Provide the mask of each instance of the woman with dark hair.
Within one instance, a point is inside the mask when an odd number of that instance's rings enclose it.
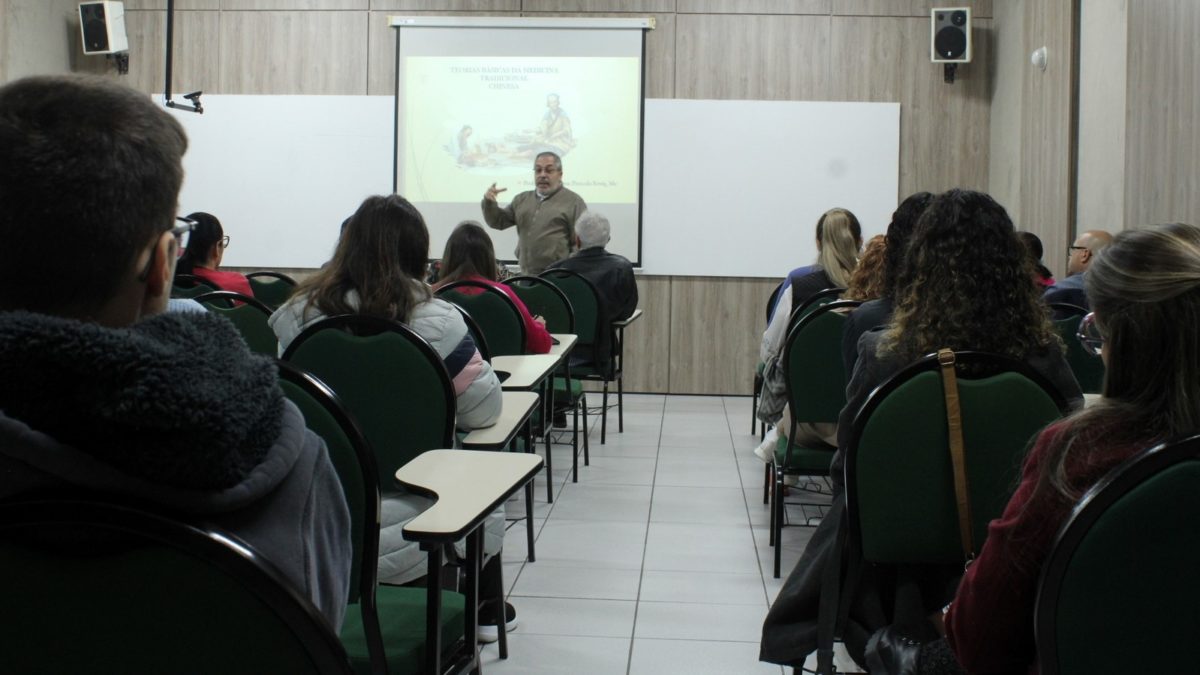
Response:
[[[547,354],[552,346],[552,339],[545,327],[545,320],[531,315],[523,301],[506,285],[499,283],[499,274],[492,241],[481,225],[474,221],[464,221],[457,226],[448,239],[441,262],[440,278],[434,285],[435,290],[456,281],[471,281],[487,285],[501,291],[513,301],[524,323],[526,336],[526,351],[533,354]],[[484,291],[476,288],[460,287],[455,291],[468,295],[475,295]]]
[[[426,339],[444,360],[456,394],[458,428],[466,430],[493,425],[501,413],[501,389],[497,376],[476,348],[458,311],[450,304],[434,297],[423,279],[428,258],[429,235],[422,216],[411,203],[397,195],[367,197],[347,223],[330,263],[297,286],[291,298],[270,317],[269,323],[279,339],[280,353],[307,327],[328,316],[357,313],[385,317],[405,324]],[[431,505],[434,501],[397,488],[384,493],[381,513],[379,581],[396,584],[412,582],[425,574],[426,556],[415,543],[403,540],[402,527]],[[484,553],[491,557],[484,570],[483,585],[498,583],[500,551],[505,533],[502,508],[485,524]],[[495,619],[490,626],[481,627],[481,639],[496,639]]]
[[[1052,273],[1043,263],[1044,249],[1040,239],[1035,233],[1024,231],[1018,231],[1018,236],[1028,252],[1033,263],[1033,279],[1043,291],[1056,283]]]
[[[901,202],[893,214],[886,235],[886,245],[884,255],[881,292],[878,298],[867,300],[849,314],[843,332],[843,358],[847,379],[852,375],[858,355],[858,342],[863,333],[888,324],[891,320],[897,288],[897,279],[910,237],[918,220],[935,196],[928,192],[919,192],[911,195]]]
[[[953,189],[934,198],[917,223],[899,274],[894,319],[887,330],[864,333],[859,343],[859,360],[847,388],[847,403],[839,417],[836,452],[830,469],[834,500],[771,609],[764,624],[761,659],[777,663],[799,665],[814,648],[815,620],[823,573],[841,528],[846,527],[843,487],[843,452],[850,439],[853,419],[871,391],[913,361],[941,348],[992,352],[1020,359],[1045,376],[1072,404],[1082,405],[1082,395],[1065,359],[1063,345],[1049,321],[1037,288],[1029,282],[1031,263],[1003,207],[986,194]],[[928,640],[936,637],[935,627],[925,617],[944,605],[961,567],[911,571],[919,581],[922,607],[896,603],[893,571],[878,565],[865,565],[843,638],[852,658],[863,665],[866,640],[873,632],[890,624],[911,628],[913,638]]]
[[[176,274],[190,274],[223,290],[233,291],[253,298],[253,292],[248,280],[245,276],[239,273],[219,270],[224,251],[230,243],[230,237],[224,234],[220,221],[214,215],[204,212],[194,212],[186,217],[196,222],[186,249],[177,261]]]
[[[1200,228],[1181,223],[1124,231],[1090,264],[1086,284],[1093,311],[1090,324],[1095,329],[1088,348],[1099,351],[1107,367],[1102,397],[1095,404],[1043,430],[1025,461],[1020,483],[1000,518],[990,523],[987,538],[977,559],[968,569],[945,616],[947,638],[960,663],[969,672],[1028,672],[1036,658],[1033,619],[1038,579],[1057,532],[1083,494],[1119,464],[1153,444],[1200,430]]]

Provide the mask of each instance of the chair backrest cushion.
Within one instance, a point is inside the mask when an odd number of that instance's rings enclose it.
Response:
[[[258,300],[231,291],[218,291],[198,295],[192,299],[204,305],[209,312],[220,315],[232,322],[252,351],[274,357],[278,352],[278,340],[268,321],[271,314],[271,309]]]
[[[846,402],[845,369],[841,354],[843,329],[847,316],[841,311],[858,305],[856,301],[845,301],[822,305],[790,330],[785,343],[783,361],[789,405],[794,420],[804,423],[835,423]]]
[[[570,302],[560,289],[543,278],[522,276],[508,279],[504,283],[511,288],[524,303],[531,314],[545,318],[547,330],[552,333],[572,334],[575,330],[574,314]]]
[[[444,365],[432,347],[415,333],[402,325],[390,322],[392,329],[372,334],[355,335],[340,327],[337,321],[348,321],[351,329],[372,317],[355,316],[326,319],[310,327],[289,346],[284,358],[314,375],[332,388],[360,425],[375,454],[381,491],[395,491],[395,471],[425,450],[452,447],[455,405],[454,392]]]
[[[911,367],[872,393],[855,422],[857,440],[848,451],[846,476],[852,523],[860,533],[864,558],[872,562],[952,564],[963,561],[942,384],[936,368],[914,371]],[[959,374],[958,381],[975,549],[982,547],[989,521],[1000,515],[1016,485],[1020,466],[1032,440],[1041,429],[1062,415],[1061,403],[1041,384],[1018,372],[1001,372],[972,380]]]
[[[522,317],[509,298],[500,291],[484,285],[467,282],[458,282],[439,289],[436,295],[459,306],[474,319],[484,335],[492,357],[504,355],[520,355],[525,353],[525,329]]]

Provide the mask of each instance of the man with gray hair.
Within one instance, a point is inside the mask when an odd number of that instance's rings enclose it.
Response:
[[[536,155],[534,166],[535,190],[518,193],[507,207],[499,207],[497,196],[508,188],[498,188],[494,182],[486,191],[481,204],[484,220],[490,228],[501,230],[516,226],[518,235],[517,256],[523,274],[536,275],[545,270],[549,264],[570,254],[575,247],[575,224],[587,207],[582,198],[562,185],[562,161],[556,153],[547,151]]]
[[[579,250],[572,256],[551,264],[549,269],[566,269],[577,273],[589,280],[596,289],[600,303],[599,325],[606,325],[628,318],[638,305],[638,292],[631,262],[622,256],[608,252],[605,248],[611,237],[611,227],[607,218],[601,214],[586,210],[579,218],[575,226],[575,243]],[[611,347],[611,336],[608,331],[602,331],[596,345],[596,355],[607,355]],[[591,356],[579,353],[578,347],[575,356]]]

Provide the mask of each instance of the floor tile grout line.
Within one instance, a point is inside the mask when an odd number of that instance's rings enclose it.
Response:
[[[737,460],[737,452],[736,445],[733,441],[732,425],[730,425],[730,439],[735,448],[735,466],[737,467],[739,484],[743,486],[742,493],[743,501],[746,508],[746,518],[751,534],[751,539],[754,549],[757,566],[757,570],[762,584],[763,594],[769,608],[772,604],[770,594],[767,588],[765,573],[763,571],[763,561],[756,541],[753,536],[754,526],[753,518],[750,512],[750,505],[748,496],[744,484],[744,480],[741,473],[741,464]],[[729,418],[728,413],[728,408],[726,408],[726,417],[727,423]],[[722,398],[723,404],[726,403]],[[778,541],[775,545],[779,545]]]
[[[630,631],[630,640],[626,663],[626,675],[630,675],[632,668],[632,659],[636,638],[638,614],[640,609],[642,588],[644,581],[646,559],[651,521],[654,505],[654,493],[657,482],[657,472],[663,429],[665,422],[667,402],[667,397],[664,397],[659,424],[659,433],[656,445],[654,472],[651,481],[650,507],[646,517],[646,528],[643,543],[643,552],[641,565],[639,570],[638,583],[635,599],[633,622]]]

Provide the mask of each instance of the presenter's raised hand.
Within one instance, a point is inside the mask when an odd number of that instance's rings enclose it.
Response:
[[[496,202],[498,194],[507,190],[507,188],[498,188],[494,182],[488,189],[485,193],[485,199],[491,201]]]

